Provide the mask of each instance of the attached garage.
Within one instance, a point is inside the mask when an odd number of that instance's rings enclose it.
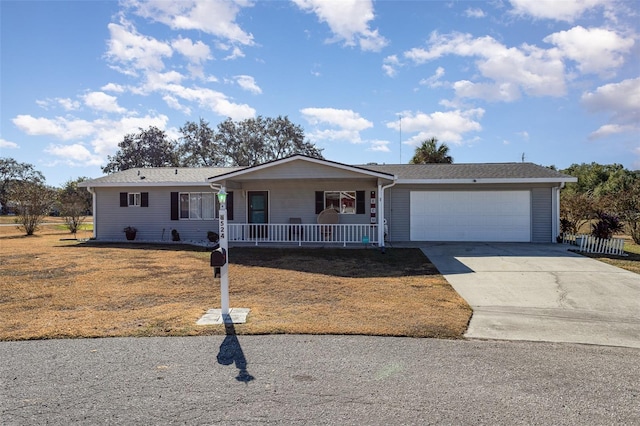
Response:
[[[532,229],[531,212],[531,192],[526,190],[503,191],[410,191],[410,241],[470,241],[505,242],[530,242]]]

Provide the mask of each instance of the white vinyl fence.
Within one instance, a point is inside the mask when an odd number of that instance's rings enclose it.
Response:
[[[627,256],[624,252],[624,239],[620,238],[603,239],[584,234],[575,235],[571,234],[565,234],[563,237],[563,244],[571,244],[576,246],[578,251],[589,253],[606,254],[622,256]]]

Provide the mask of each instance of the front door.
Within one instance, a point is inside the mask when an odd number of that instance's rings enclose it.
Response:
[[[249,224],[268,224],[268,191],[248,191],[248,195],[247,199],[248,203],[248,220]],[[267,226],[254,226],[250,225],[250,238],[267,238]]]

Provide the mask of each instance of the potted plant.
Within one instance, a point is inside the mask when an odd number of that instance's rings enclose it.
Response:
[[[124,228],[124,230],[126,237],[127,240],[134,240],[136,237],[137,230],[136,228],[131,226],[128,226]]]
[[[207,233],[207,237],[209,241],[215,243],[219,241],[219,237],[218,233],[212,231],[208,231]]]

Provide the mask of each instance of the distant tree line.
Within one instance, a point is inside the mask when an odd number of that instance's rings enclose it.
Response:
[[[321,149],[306,141],[301,127],[292,123],[287,117],[267,118],[259,117],[237,122],[228,119],[222,122],[214,130],[203,118],[196,122],[187,122],[180,129],[181,137],[177,140],[170,139],[164,131],[152,126],[135,133],[125,135],[115,154],[107,158],[107,163],[102,169],[106,174],[138,167],[252,166],[296,154],[302,154],[322,159]],[[16,224],[29,236],[37,231],[45,217],[52,214],[61,216],[69,230],[75,234],[91,211],[92,207],[91,195],[86,189],[77,187],[79,183],[88,179],[83,177],[67,181],[59,188],[48,186],[42,173],[36,170],[32,164],[18,162],[11,158],[0,158],[0,214],[5,215],[10,212],[16,215]]]
[[[561,213],[561,226],[563,232],[573,233],[584,232],[584,226],[591,223],[590,232],[601,237],[609,237],[615,232],[626,232],[636,243],[640,245],[640,171],[629,171],[619,164],[602,165],[594,162],[589,164],[574,164],[560,172],[579,178],[577,183],[568,183],[561,193],[560,207]]]
[[[138,133],[127,134],[119,144],[117,153],[107,158],[108,162],[102,169],[106,174],[138,167],[194,167],[251,166],[297,154],[302,154],[317,158],[322,158],[321,150],[311,143],[305,141],[303,129],[298,125],[293,124],[287,117],[267,118],[259,116],[238,122],[228,119],[218,124],[214,130],[203,118],[196,122],[187,121],[180,129],[181,134],[178,140],[173,140],[168,137],[166,132],[155,127],[140,129]]]

